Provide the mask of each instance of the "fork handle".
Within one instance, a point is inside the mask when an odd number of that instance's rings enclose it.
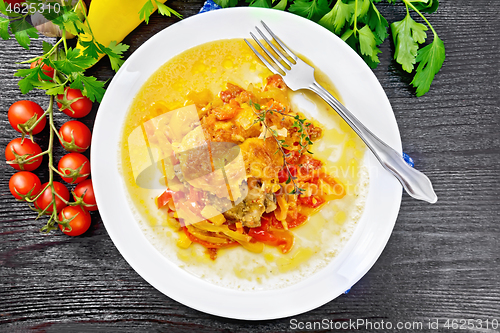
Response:
[[[401,154],[397,152],[380,139],[361,123],[354,115],[323,87],[315,81],[309,88],[319,96],[333,108],[361,138],[379,161],[383,167],[395,176],[409,195],[419,200],[423,200],[433,204],[438,201],[429,178],[419,171],[409,166],[404,160]]]

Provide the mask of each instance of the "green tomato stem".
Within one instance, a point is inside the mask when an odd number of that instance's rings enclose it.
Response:
[[[25,160],[25,162],[30,162],[36,159],[41,156],[49,154],[49,151],[47,150],[45,151],[43,151],[43,152],[33,156]],[[14,164],[15,162],[14,163],[10,163],[10,164]]]
[[[48,223],[53,219],[57,222],[56,198],[56,193],[53,182],[53,156],[52,152],[53,152],[54,131],[53,112],[54,96],[50,96],[50,101],[48,109],[49,113],[50,131],[49,138],[49,142],[47,151],[49,156],[49,185],[51,189],[52,197],[52,203],[53,210],[51,218]]]
[[[31,127],[29,130],[30,134],[34,129],[42,120],[48,113],[48,110],[47,110],[41,115],[43,116],[39,117]]]
[[[49,186],[49,184],[47,184],[35,197],[31,199],[27,198],[24,200],[30,203],[32,203],[36,201],[41,195]]]

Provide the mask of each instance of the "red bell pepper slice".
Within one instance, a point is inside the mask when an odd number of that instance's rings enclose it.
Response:
[[[299,196],[298,200],[301,205],[312,208],[316,208],[322,205],[325,201],[324,199],[318,196],[311,196],[305,197]]]
[[[269,220],[265,219],[262,219],[261,227],[253,228],[249,228],[248,235],[255,239],[255,240],[271,246],[279,247],[284,254],[290,251],[292,247],[294,242],[294,238],[292,234],[288,231],[274,230],[269,230]]]
[[[287,223],[288,229],[292,229],[297,227],[301,225],[306,222],[308,217],[305,215],[299,213],[298,215],[297,213],[297,218],[294,219],[289,216],[288,216],[286,221]],[[273,212],[267,215],[269,216],[262,216],[262,219],[269,219],[272,226],[273,227],[277,229],[283,229],[283,225],[281,221],[277,220]]]
[[[157,202],[157,208],[159,209],[167,205],[168,203],[172,198],[175,193],[175,192],[169,189],[167,189],[167,190],[157,197],[156,204]]]

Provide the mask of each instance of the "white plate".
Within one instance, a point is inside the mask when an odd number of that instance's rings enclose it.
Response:
[[[273,319],[296,315],[316,308],[332,300],[353,286],[372,266],[380,255],[390,236],[399,210],[402,189],[396,179],[383,170],[371,153],[366,153],[370,174],[370,185],[364,213],[353,235],[341,252],[327,267],[298,283],[285,288],[267,291],[239,291],[214,285],[194,276],[173,264],[149,243],[134,219],[126,198],[125,187],[117,166],[120,162],[119,146],[124,119],[135,95],[148,78],[169,59],[187,49],[214,40],[230,38],[248,38],[251,30],[263,19],[289,47],[301,53],[328,75],[338,90],[348,108],[372,131],[396,150],[401,152],[401,141],[396,121],[389,102],[377,79],[360,57],[346,44],[331,32],[308,20],[282,11],[253,8],[232,8],[200,14],[183,20],[158,33],[135,51],[114,77],[99,108],[93,132],[91,163],[94,188],[99,210],[106,228],[115,245],[126,260],[147,282],[169,297],[185,305],[204,312],[224,317],[251,320]]]

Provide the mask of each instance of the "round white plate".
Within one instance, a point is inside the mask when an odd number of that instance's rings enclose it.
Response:
[[[339,255],[325,268],[298,283],[285,288],[267,291],[239,291],[214,285],[195,276],[178,267],[166,258],[149,243],[134,219],[126,197],[126,188],[119,172],[121,131],[126,114],[137,92],[149,77],[169,59],[187,49],[214,40],[232,38],[248,38],[251,30],[263,20],[290,48],[302,54],[328,75],[338,90],[346,106],[372,131],[396,150],[401,152],[401,141],[396,121],[389,102],[380,84],[370,69],[354,51],[337,36],[315,23],[295,15],[281,11],[246,7],[220,10],[201,14],[185,19],[158,33],[133,53],[114,77],[99,108],[93,132],[91,163],[94,189],[101,216],[109,235],[120,252],[130,265],[150,284],[169,297],[185,305],[204,312],[224,317],[251,320],[273,319],[296,315],[316,308],[332,300],[353,286],[372,266],[380,255],[390,236],[399,210],[402,189],[396,179],[383,170],[371,153],[367,152],[366,159],[370,174],[370,185],[364,213],[353,235]]]

